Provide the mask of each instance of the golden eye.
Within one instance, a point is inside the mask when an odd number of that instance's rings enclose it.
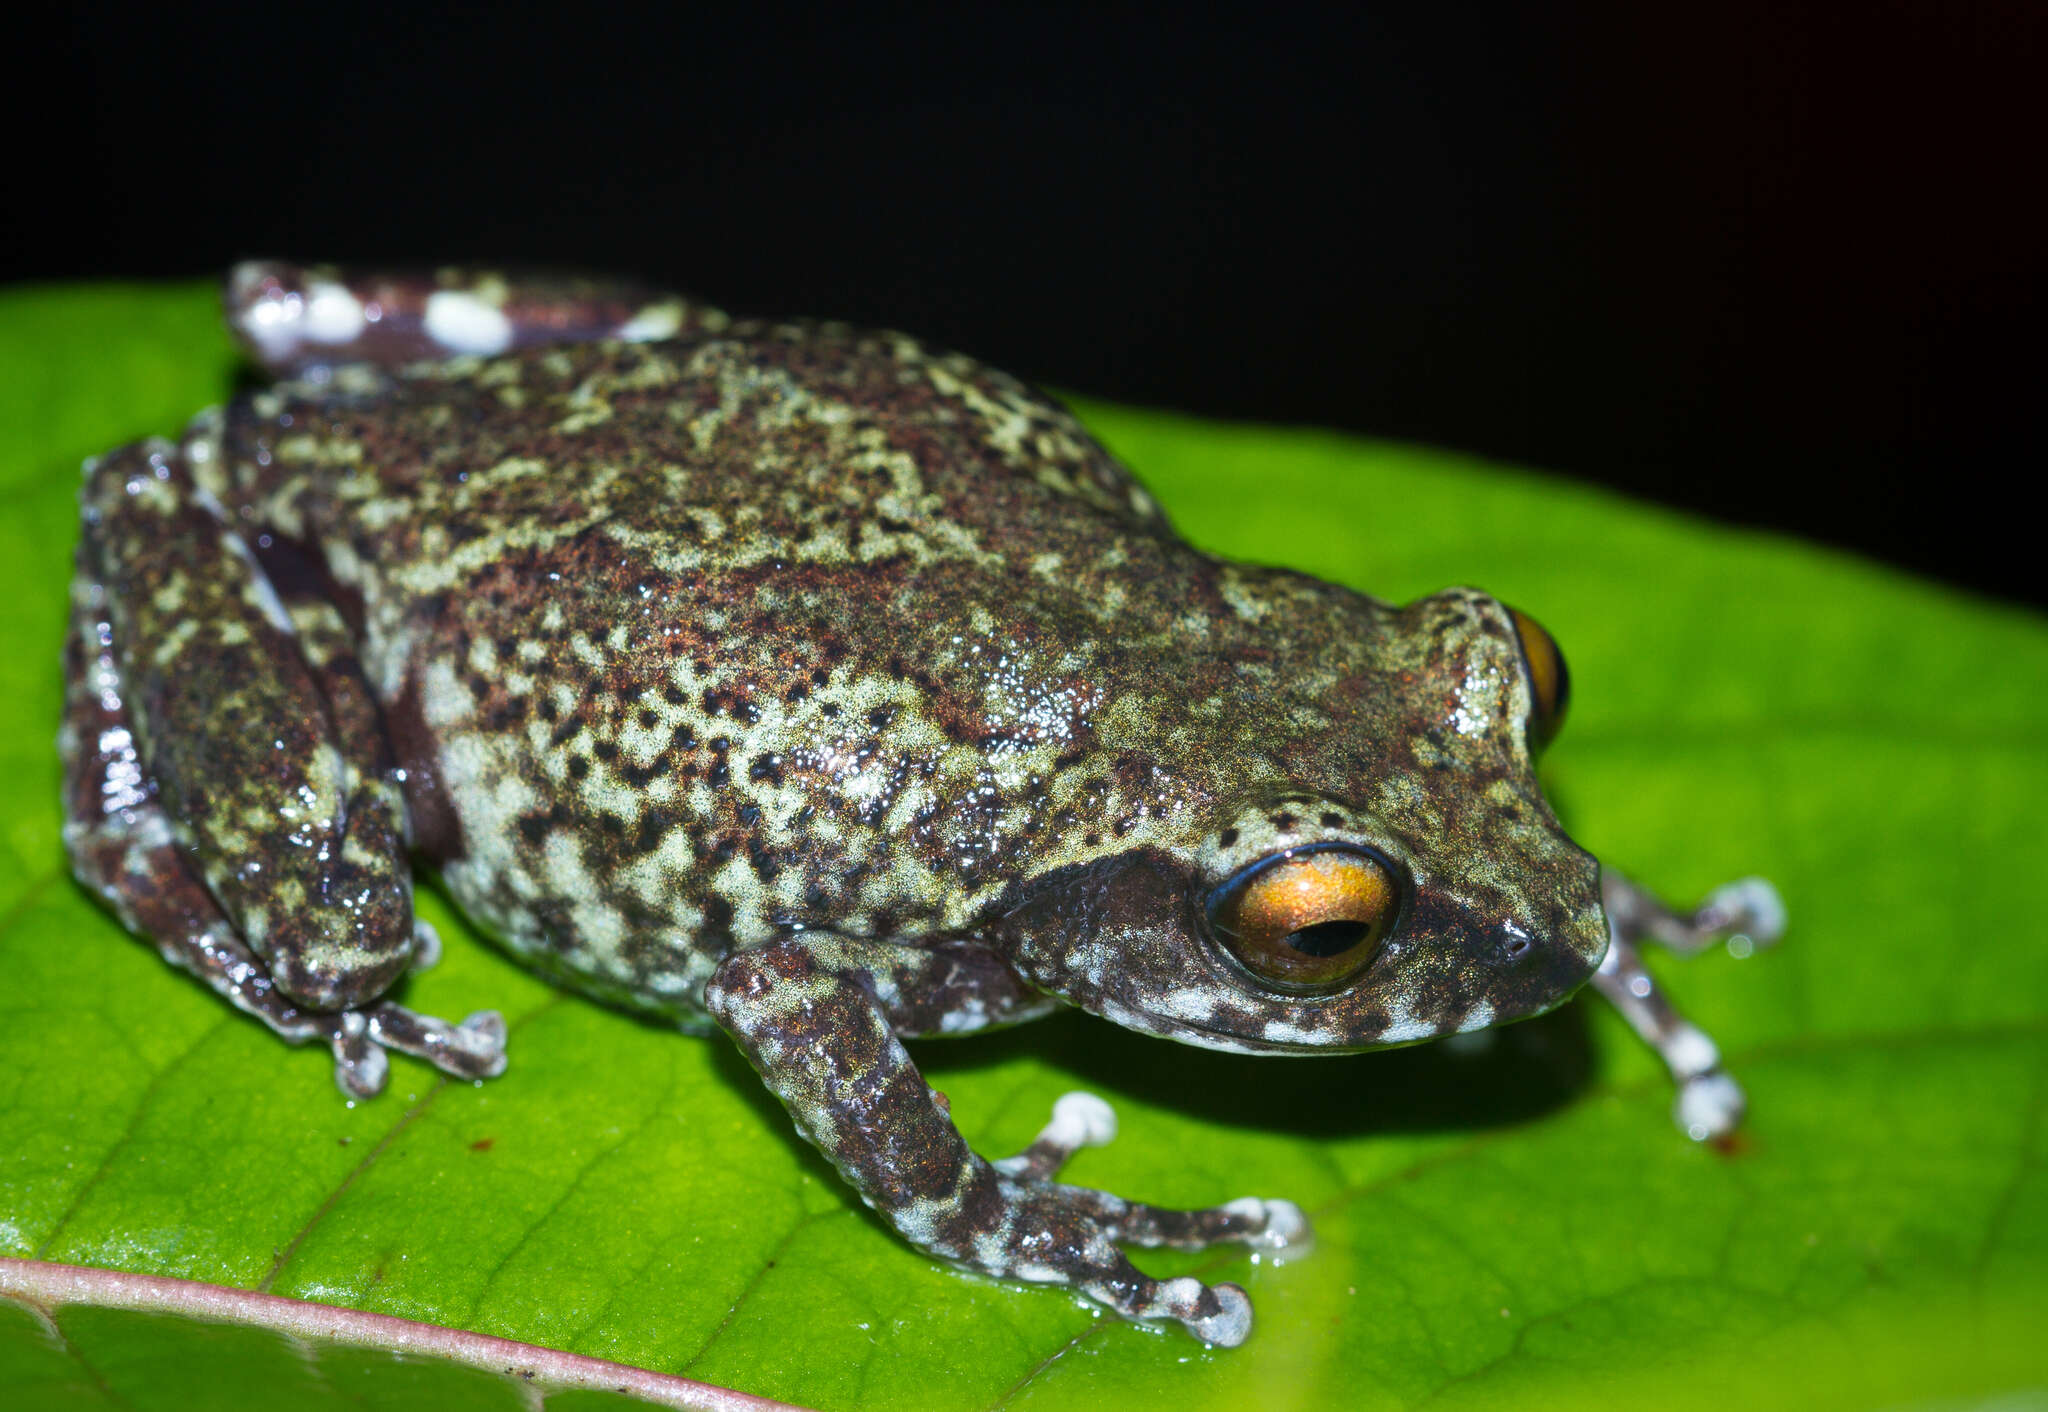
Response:
[[[1212,930],[1243,966],[1262,978],[1292,987],[1329,988],[1360,973],[1377,953],[1398,911],[1399,889],[1391,869],[1372,856],[1351,849],[1324,848],[1284,854],[1223,886],[1211,901],[1208,914]]]
[[[1570,675],[1564,658],[1554,639],[1535,619],[1517,609],[1508,608],[1517,632],[1530,679],[1534,704],[1530,726],[1531,748],[1540,751],[1554,739],[1562,725],[1570,701]]]

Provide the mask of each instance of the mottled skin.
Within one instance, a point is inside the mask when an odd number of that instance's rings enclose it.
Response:
[[[389,1046],[474,1076],[502,1067],[502,1026],[488,1012],[452,1028],[383,999],[415,956],[409,856],[430,861],[463,907],[518,956],[569,986],[689,1028],[724,1027],[860,1195],[923,1249],[991,1274],[1070,1285],[1131,1317],[1174,1317],[1213,1342],[1240,1342],[1250,1319],[1241,1290],[1143,1277],[1116,1244],[1290,1243],[1306,1230],[1291,1204],[1246,1199],[1204,1212],[1165,1212],[1050,1180],[1074,1147],[1108,1137],[1107,1111],[1071,1103],[1026,1155],[992,1164],[969,1151],[899,1040],[1017,1022],[1065,1000],[1137,1030],[1241,1052],[1344,1052],[1478,1028],[1547,1010],[1591,977],[1611,948],[1600,866],[1561,831],[1533,775],[1530,673],[1508,609],[1466,588],[1398,608],[1292,572],[1222,563],[1184,545],[1145,491],[1060,408],[1004,375],[889,332],[749,323],[627,286],[378,277],[245,266],[231,283],[230,316],[257,356],[289,380],[199,417],[181,444],[138,443],[87,467],[65,738],[74,864],[137,931],[288,1037],[332,1043],[344,1088],[375,1091]],[[1399,919],[1356,980],[1310,993],[1263,982],[1211,934],[1206,900],[1259,861],[1325,844],[1366,851],[1399,878]],[[1628,890],[1665,931],[1769,930],[1763,901],[1682,920]]]

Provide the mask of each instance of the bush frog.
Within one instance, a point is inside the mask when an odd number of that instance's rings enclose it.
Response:
[[[405,1010],[390,994],[435,945],[412,915],[414,858],[506,949],[562,984],[690,1031],[724,1030],[859,1196],[920,1250],[990,1275],[1069,1288],[1131,1319],[1177,1321],[1212,1344],[1241,1343],[1252,1316],[1239,1286],[1147,1278],[1121,1247],[1300,1244],[1308,1225],[1291,1202],[1246,1196],[1205,1210],[1167,1210],[1054,1180],[1069,1155],[1115,1130],[1107,1104],[1070,1094],[1026,1151],[992,1162],[970,1150],[901,1041],[1015,1024],[1067,1004],[1162,1038],[1261,1055],[1335,1054],[1473,1031],[1549,1010],[1590,980],[1664,1056],[1680,1086],[1679,1122],[1698,1138],[1728,1130],[1742,1104],[1709,1039],[1674,1012],[1635,956],[1642,938],[1691,949],[1731,931],[1771,938],[1783,916],[1769,885],[1749,878],[1675,914],[1570,841],[1539,790],[1533,763],[1567,708],[1565,660],[1534,619],[1466,587],[1398,607],[1294,572],[1222,562],[1184,544],[1148,492],[1061,408],[1008,376],[893,333],[752,321],[628,283],[247,264],[228,280],[229,322],[275,383],[200,415],[180,441],[145,440],[87,463],[66,670],[66,840],[76,873],[138,934],[287,1040],[329,1045],[343,1091],[377,1093],[394,1049],[472,1079],[504,1068],[504,1024],[488,1010],[453,1024]]]

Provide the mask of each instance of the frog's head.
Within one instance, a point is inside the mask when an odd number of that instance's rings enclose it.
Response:
[[[1128,850],[1060,869],[1023,894],[1002,927],[1018,966],[1038,984],[1125,1026],[1215,1048],[1265,1053],[1346,1051],[1406,1043],[1525,1018],[1556,1006],[1592,975],[1608,945],[1596,860],[1566,836],[1535,782],[1534,755],[1558,729],[1568,685],[1559,649],[1535,621],[1474,590],[1450,590],[1392,614],[1367,673],[1353,672],[1295,715],[1321,723],[1313,732],[1268,728],[1286,772],[1234,792],[1194,833],[1147,837]]]

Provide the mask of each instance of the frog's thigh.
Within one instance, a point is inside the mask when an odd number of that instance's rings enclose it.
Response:
[[[399,272],[263,261],[240,264],[228,275],[224,295],[228,323],[253,357],[273,375],[288,376],[310,366],[365,361],[386,366],[463,354],[492,355],[527,346],[615,339],[644,342],[726,323],[720,312],[634,282],[594,277],[513,275],[478,269]]]
[[[459,1030],[374,1000],[409,961],[414,933],[399,798],[385,771],[372,708],[329,617],[310,607],[299,614],[314,637],[304,640],[237,538],[218,522],[175,449],[159,441],[115,451],[87,472],[62,747],[67,769],[67,843],[79,878],[102,895],[130,927],[288,1039],[331,1041],[345,1089],[374,1092],[384,1072],[373,1044],[418,1053],[450,1071],[476,1077],[502,1067],[502,1027],[494,1016],[475,1016]]]
[[[993,955],[968,946],[935,951],[811,932],[731,955],[707,988],[707,1004],[810,1138],[870,1205],[911,1242],[934,1255],[995,1276],[1069,1286],[1131,1318],[1174,1318],[1207,1341],[1235,1345],[1249,1330],[1249,1301],[1236,1285],[1205,1286],[1193,1279],[1154,1281],[1129,1264],[1117,1243],[1193,1245],[1298,1234],[1298,1213],[1284,1203],[1240,1201],[1202,1213],[1165,1211],[1044,1179],[1067,1153],[1090,1139],[1084,1134],[1046,1135],[1019,1159],[993,1165],[972,1152],[904,1049],[897,1034],[934,1032],[972,996],[974,1012],[992,1024],[1036,1014],[1046,1006]]]
[[[290,618],[241,539],[217,519],[175,448],[145,442],[102,458],[86,477],[81,561],[87,579],[102,586],[115,663],[133,730],[177,840],[241,936],[290,998],[315,1011],[347,1008],[378,996],[405,969],[411,942],[410,874],[394,795],[388,784],[342,751],[329,710],[299,645]]]

